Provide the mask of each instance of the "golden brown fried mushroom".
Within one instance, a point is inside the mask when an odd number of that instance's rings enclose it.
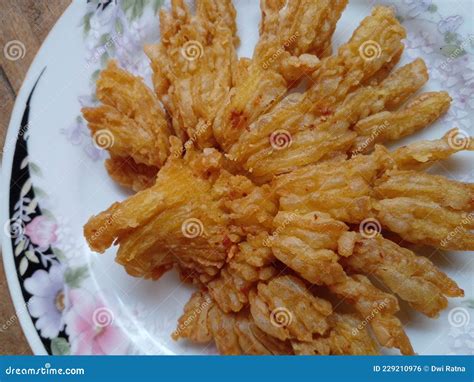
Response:
[[[413,308],[431,317],[436,317],[440,311],[447,307],[447,300],[445,296],[454,297],[459,297],[464,295],[463,291],[458,287],[456,283],[440,270],[429,260],[422,256],[416,256],[410,249],[403,248],[393,242],[378,235],[374,238],[365,238],[359,235],[352,255],[345,259],[343,264],[352,271],[375,276],[394,292],[398,294],[402,299],[410,303]]]
[[[293,338],[302,341],[309,341],[313,338],[313,334],[324,334],[329,327],[327,318],[333,311],[330,303],[311,294],[304,283],[294,276],[277,276],[266,283],[260,282],[257,287],[257,291],[250,291],[250,309],[253,319],[258,327],[266,333],[283,341]]]
[[[369,322],[379,343],[383,346],[391,348],[396,348],[400,349],[401,353],[407,355],[414,354],[413,349],[400,321],[394,314],[399,310],[398,300],[392,295],[384,292],[372,285],[368,278],[362,275],[352,275],[339,283],[329,286],[329,290],[339,296],[345,301],[353,306],[366,321]]]
[[[102,252],[113,244],[119,245],[117,259],[131,275],[156,279],[176,264],[184,280],[193,282],[203,290],[192,296],[173,336],[204,344],[213,340],[221,354],[376,354],[378,350],[367,328],[371,328],[379,345],[397,348],[404,354],[414,354],[397,314],[398,298],[375,287],[368,277],[376,278],[414,308],[433,318],[447,305],[447,297],[463,296],[462,289],[428,260],[386,238],[390,237],[443,248],[473,249],[472,186],[420,171],[458,151],[473,149],[472,139],[460,130],[450,130],[442,140],[415,143],[391,152],[376,143],[397,140],[429,125],[447,110],[451,98],[444,92],[425,93],[400,108],[428,79],[427,69],[421,58],[392,72],[403,51],[404,30],[388,8],[377,6],[336,54],[331,55],[331,36],[347,1],[285,0],[263,0],[260,36],[253,58],[236,60],[235,49],[237,44],[235,14],[231,1],[198,0],[194,15],[182,0],[173,0],[170,12],[161,11],[161,42],[146,49],[152,61],[156,97],[140,80],[110,64],[97,85],[102,107],[84,110],[93,133],[106,125],[116,134],[117,144],[109,148],[108,172],[119,183],[142,191],[93,218],[85,225],[85,235],[92,249]],[[288,92],[306,73],[314,81],[305,92]],[[378,227],[371,237],[364,236],[361,226],[368,219]],[[333,308],[329,302],[315,295],[325,288],[337,300]],[[344,314],[339,311],[343,301],[358,314]],[[170,131],[160,101],[173,120]]]
[[[285,211],[300,211],[301,213],[315,211],[326,212],[335,219],[348,223],[358,223],[371,215],[371,204],[372,186],[381,170],[391,166],[391,160],[385,149],[378,148],[372,155],[355,157],[350,160],[341,162],[336,165],[330,161],[304,167],[275,179],[274,184],[276,192],[280,197],[280,208]]]
[[[403,109],[399,111],[393,112],[386,111],[375,114],[359,121],[353,128],[359,134],[352,150],[354,152],[368,152],[376,143],[392,141],[398,140],[428,126],[446,113],[452,101],[447,92],[431,92],[429,93],[424,93],[413,100]]]
[[[331,39],[338,20],[347,4],[347,0],[332,1],[328,0],[319,1],[311,0],[298,0],[294,1],[261,1],[262,15],[262,20],[260,28],[260,39],[257,45],[254,60],[259,61],[265,70],[270,68],[280,73],[290,85],[294,85],[306,74],[311,74],[317,67],[319,63],[319,58],[329,56],[331,52]]]
[[[200,273],[214,276],[224,264],[229,249],[233,245],[228,227],[229,218],[220,208],[221,201],[212,191],[212,182],[201,175],[215,171],[220,172],[219,158],[222,157],[216,152],[208,152],[194,157],[190,154],[186,160],[179,158],[169,161],[159,172],[155,185],[134,195],[121,203],[115,203],[106,211],[90,219],[85,228],[85,235],[93,249],[102,252],[115,242],[120,245],[116,260],[123,265],[131,275],[155,278],[157,270],[166,269],[176,260],[185,268],[190,268]]]
[[[130,157],[119,157],[111,156],[111,158],[107,159],[105,163],[105,166],[111,178],[121,185],[132,189],[137,192],[150,187],[155,183],[156,178],[159,168],[154,166],[148,166],[144,164],[138,164]]]
[[[389,170],[381,177],[375,183],[374,191],[379,199],[389,199],[404,196],[426,201],[433,201],[443,207],[463,211],[470,212],[474,210],[474,186],[471,184],[450,180],[442,176],[414,171]]]
[[[238,250],[230,256],[227,263],[220,273],[218,277],[208,283],[207,285],[209,292],[222,311],[227,312],[238,312],[244,308],[248,303],[248,293],[258,281],[265,281],[270,279],[277,274],[277,270],[271,264],[276,260],[271,250],[268,245],[264,245],[265,241],[268,237],[266,233],[261,233],[258,237],[248,236],[246,241],[238,244]]]
[[[175,134],[184,141],[189,141],[199,147],[209,147],[215,145],[211,127],[217,110],[233,84],[237,61],[235,49],[238,42],[236,35],[235,10],[230,0],[198,0],[196,6],[196,14],[192,15],[184,1],[173,1],[171,13],[160,10],[160,26],[162,38],[159,44],[147,46],[145,50],[150,59],[154,75],[155,91],[171,116]]]
[[[177,329],[172,334],[172,338],[176,340],[180,338],[186,338],[197,343],[208,343],[213,337],[210,329],[208,325],[208,315],[213,307],[213,303],[209,295],[201,292],[195,292],[191,297],[191,298],[185,305],[183,314],[179,319]]]
[[[289,95],[270,111],[249,126],[249,131],[243,131],[239,139],[228,151],[229,157],[243,166],[254,180],[261,182],[271,181],[272,176],[288,172],[306,164],[315,163],[335,152],[349,152],[358,134],[350,129],[361,119],[379,112],[389,105],[393,106],[401,103],[423,85],[427,78],[426,67],[422,60],[417,60],[395,72],[375,87],[362,87],[348,96],[343,90],[340,100],[333,97],[326,98],[335,102],[333,109],[328,109],[323,114],[314,110],[313,101],[307,102],[311,94],[311,89],[303,95],[298,93]],[[327,67],[328,75],[333,75],[336,70],[332,67]],[[320,89],[318,94],[326,94],[326,89]],[[328,78],[324,78],[322,84],[327,85]],[[354,62],[361,58],[354,55]],[[348,46],[355,45],[352,39]],[[317,87],[318,83],[312,86]]]
[[[173,334],[173,338],[176,340],[183,338],[196,343],[206,343],[212,340],[214,341],[220,353],[226,355],[238,355],[242,354],[253,355],[259,355],[266,354],[270,355],[287,354],[291,354],[292,350],[289,344],[270,336],[258,328],[247,310],[238,314],[232,313],[224,313],[218,306],[214,304],[209,295],[203,292],[197,292],[191,298],[185,306],[183,315],[180,317],[177,328]]]
[[[170,268],[176,261],[184,271],[194,272],[203,281],[216,276],[229,257],[239,251],[234,245],[242,240],[245,236],[271,226],[276,207],[276,201],[261,201],[260,197],[269,195],[267,187],[262,189],[257,187],[244,177],[237,175],[232,175],[225,170],[225,159],[215,149],[206,149],[201,153],[189,150],[184,158],[172,157],[158,173],[155,184],[120,203],[115,203],[107,210],[89,220],[84,229],[85,235],[92,249],[102,252],[113,244],[119,244],[117,259],[131,275],[155,278]],[[248,251],[248,247],[242,246],[241,252]],[[237,255],[235,259],[240,260],[243,255]],[[252,243],[250,236],[247,243]]]
[[[280,197],[280,208],[286,211],[298,211],[302,212],[319,211],[330,214],[333,218],[348,223],[358,224],[369,218],[377,218],[383,227],[397,234],[409,242],[429,245],[439,248],[467,250],[472,249],[474,236],[471,231],[473,227],[472,210],[472,186],[433,175],[423,173],[394,170],[398,167],[399,149],[392,154],[381,146],[376,146],[375,152],[370,155],[359,155],[340,163],[337,167],[330,161],[301,168],[276,179],[274,185],[276,192]],[[445,194],[439,193],[440,188],[447,189]],[[456,234],[457,240],[446,240]],[[408,147],[403,150],[407,152],[412,148]]]
[[[319,57],[327,56],[333,34],[337,23],[348,2],[347,0],[339,0],[333,1],[327,0],[317,1],[313,0],[277,1],[266,0],[261,2],[262,14],[262,22],[260,27],[261,41],[269,40],[278,42],[282,49],[290,53],[291,56],[297,57],[303,54],[310,54]]]
[[[336,152],[348,152],[354,155],[364,152],[367,147],[371,147],[374,140],[371,135],[367,137],[357,137],[357,132],[351,129],[358,121],[381,111],[389,105],[393,107],[403,102],[426,82],[427,78],[426,66],[422,60],[416,60],[396,71],[378,85],[359,88],[335,107],[335,112],[317,118],[306,113],[305,109],[295,112],[303,103],[304,97],[298,93],[288,96],[263,117],[252,125],[249,132],[244,132],[229,152],[229,156],[249,171],[252,178],[259,182],[269,181],[272,176],[289,172],[299,167],[326,159]],[[360,146],[350,150],[356,141]],[[274,128],[281,125],[281,129]]]
[[[260,39],[256,46],[253,59],[246,71],[246,78],[236,85],[228,95],[222,108],[218,111],[213,127],[214,134],[219,145],[227,152],[230,148],[258,117],[266,112],[285,95],[289,87],[293,86],[306,73],[311,72],[319,67],[319,61],[315,54],[326,50],[326,44],[330,40],[336,24],[346,4],[346,0],[328,1],[299,0],[290,2],[268,1],[262,2],[262,19]],[[300,16],[311,21],[312,28],[306,28],[304,24],[294,21]],[[287,4],[284,12],[279,11]]]
[[[159,168],[163,166],[170,152],[169,138],[170,132],[165,114],[158,100],[151,90],[147,87],[141,78],[134,76],[118,67],[114,61],[110,61],[106,69],[102,71],[97,82],[97,97],[102,104],[97,107],[83,108],[82,113],[87,121],[96,145],[109,151],[112,157],[108,167],[111,174],[115,179],[121,179],[120,184],[133,185],[133,181],[127,180],[131,177],[129,165],[123,165],[123,173],[117,163],[121,161],[128,161],[128,164],[132,165],[128,158],[143,169],[147,166],[151,168]],[[143,180],[137,184],[144,184]]]
[[[445,134],[442,139],[430,141],[421,141],[396,149],[391,155],[396,162],[399,169],[404,170],[421,170],[426,169],[433,165],[437,161],[449,158],[452,155],[460,151],[467,150],[474,151],[474,139],[464,132],[457,129],[452,129]]]
[[[374,204],[374,208],[377,213],[377,218],[384,226],[404,239],[412,243],[429,245],[438,248],[457,250],[474,250],[474,235],[472,231],[474,227],[473,213],[471,212],[453,210],[443,207],[437,203],[432,201],[427,201],[406,197],[396,197],[389,199],[385,199],[378,201]]]
[[[293,349],[297,355],[375,355],[379,354],[378,348],[367,329],[367,325],[354,314],[343,314],[335,313],[328,318],[331,328],[328,335],[318,337],[309,342],[305,342],[291,341]]]
[[[273,234],[268,240],[275,257],[311,283],[321,285],[332,284],[345,278],[345,273],[342,267],[338,262],[339,258],[336,252],[339,238],[348,228],[344,223],[331,219],[328,214],[314,212],[302,215],[285,212],[279,212],[274,221],[275,227]]]

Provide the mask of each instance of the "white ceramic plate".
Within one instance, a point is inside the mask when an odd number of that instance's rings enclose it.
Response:
[[[82,235],[82,227],[90,215],[101,211],[117,200],[123,199],[128,195],[107,176],[103,163],[106,153],[96,148],[80,115],[81,105],[93,103],[94,79],[107,57],[116,57],[126,69],[149,79],[150,69],[142,51],[143,43],[158,40],[158,28],[154,12],[160,1],[95,0],[90,2],[74,1],[54,27],[30,68],[15,105],[4,150],[1,214],[4,225],[3,255],[10,291],[27,339],[36,354],[214,354],[215,348],[196,347],[169,339],[183,306],[192,291],[190,287],[181,284],[176,274],[171,271],[157,282],[131,278],[114,261],[114,248],[101,257],[89,250]],[[473,54],[472,1],[405,0],[383,3],[393,5],[408,32],[403,64],[421,55],[430,67],[431,80],[424,90],[447,89],[454,100],[450,113],[433,126],[417,134],[409,140],[438,138],[455,125],[472,135],[474,76]],[[431,320],[405,308],[400,315],[416,351],[422,354],[472,354],[474,350],[473,280],[474,268],[471,253],[445,253],[436,250],[430,257],[465,289],[466,298],[451,301],[448,309],[436,320]],[[257,37],[260,14],[256,0],[235,0],[242,46],[239,55],[250,56]],[[353,0],[340,21],[335,36],[335,46],[347,39],[363,17],[369,14],[375,1]],[[472,154],[460,153],[454,159],[436,166],[435,171],[453,178],[473,181]],[[21,59],[25,47],[21,41],[13,41],[3,50],[10,60]]]

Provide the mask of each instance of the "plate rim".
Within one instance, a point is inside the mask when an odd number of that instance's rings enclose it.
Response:
[[[1,200],[0,213],[2,225],[10,219],[9,207],[10,201],[10,184],[12,173],[13,158],[16,150],[13,143],[10,147],[9,142],[16,142],[21,126],[21,119],[29,94],[32,90],[35,82],[46,65],[46,63],[42,63],[41,53],[50,42],[52,37],[61,26],[61,22],[65,20],[73,10],[75,3],[71,2],[55,22],[37,51],[27,71],[13,106],[2,151],[1,174],[0,178],[2,182],[0,190]],[[13,304],[16,316],[19,322],[24,336],[33,354],[38,355],[49,355],[39,336],[27,307],[27,303],[22,296],[20,282],[18,277],[13,254],[12,242],[5,233],[3,233],[2,248],[2,258],[8,291]]]

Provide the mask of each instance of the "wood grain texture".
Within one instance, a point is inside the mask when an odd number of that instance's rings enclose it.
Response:
[[[0,0],[0,44],[1,48],[0,55],[0,145],[2,152],[7,129],[14,101],[31,63],[44,40],[52,27],[72,0]],[[3,263],[0,263],[0,354],[31,354],[31,350],[28,345],[20,327],[18,318],[14,310],[5,277]],[[8,47],[12,45],[14,41],[19,48],[16,55],[8,53]]]

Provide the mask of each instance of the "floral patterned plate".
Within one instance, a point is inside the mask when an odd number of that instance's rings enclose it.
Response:
[[[192,289],[180,283],[176,273],[170,272],[157,282],[131,278],[114,261],[114,248],[100,256],[89,250],[82,235],[82,227],[88,217],[128,194],[108,177],[103,165],[106,153],[94,145],[80,113],[80,107],[94,103],[94,82],[100,69],[110,57],[116,58],[122,67],[150,81],[150,69],[142,50],[144,43],[158,40],[156,9],[169,5],[163,0],[90,0],[73,2],[50,33],[29,71],[15,105],[4,150],[1,207],[3,229],[3,257],[9,286],[18,316],[30,345],[36,354],[214,354],[214,347],[202,348],[171,340],[170,335]],[[382,1],[393,7],[408,31],[404,63],[421,55],[430,67],[431,80],[426,89],[447,89],[454,100],[450,111],[440,122],[410,139],[436,138],[455,125],[472,136],[474,79],[474,42],[472,21],[473,1],[414,0]],[[403,310],[401,318],[416,350],[422,354],[474,354],[473,254],[436,252],[426,254],[466,290],[465,299],[454,300],[438,320],[431,320],[411,311]],[[249,57],[258,36],[259,9],[256,0],[235,0],[242,46],[239,53]],[[346,40],[362,18],[368,14],[376,1],[352,0],[339,24],[335,36],[336,45]],[[452,160],[440,164],[434,171],[454,178],[473,181],[472,154],[462,153]],[[6,44],[3,54],[12,61],[21,59],[27,46],[16,40]]]

